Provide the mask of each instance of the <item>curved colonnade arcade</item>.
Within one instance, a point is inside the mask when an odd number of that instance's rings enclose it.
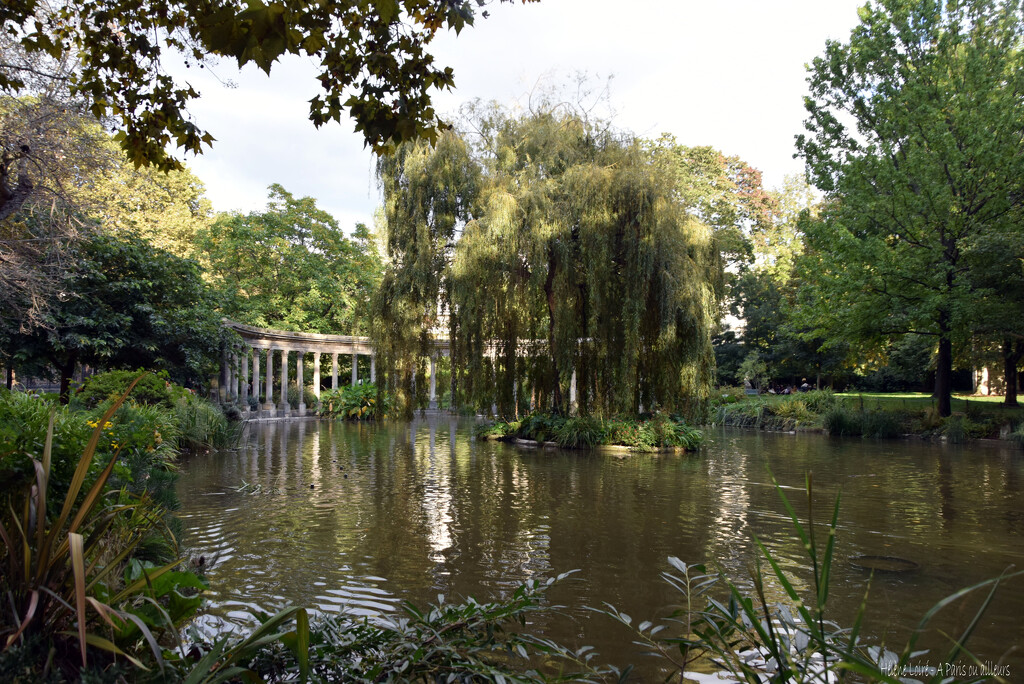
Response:
[[[260,328],[226,320],[223,325],[233,330],[241,337],[245,345],[243,352],[226,350],[222,357],[220,376],[214,386],[215,398],[224,403],[235,403],[246,417],[270,418],[275,417],[305,416],[308,408],[304,402],[303,392],[299,392],[299,405],[294,411],[288,404],[286,390],[291,372],[302,386],[306,356],[312,354],[313,376],[312,391],[319,401],[321,388],[322,356],[330,355],[331,390],[339,388],[338,369],[338,355],[347,354],[352,356],[351,385],[359,384],[358,364],[359,356],[370,356],[369,382],[376,382],[376,357],[370,337],[294,332]],[[437,353],[448,354],[447,340],[437,340],[430,364],[430,397],[432,406],[436,406],[436,389],[435,370]],[[280,385],[275,397],[274,372],[279,374]],[[254,399],[257,406],[251,407],[250,399]],[[290,364],[289,354],[295,352]]]

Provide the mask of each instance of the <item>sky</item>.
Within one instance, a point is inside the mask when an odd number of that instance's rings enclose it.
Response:
[[[439,35],[431,46],[438,63],[454,68],[456,88],[434,95],[435,110],[453,119],[461,105],[478,98],[521,107],[538,88],[575,83],[576,74],[587,74],[595,91],[608,86],[608,102],[615,126],[647,138],[669,133],[684,145],[710,145],[761,170],[766,188],[779,187],[786,175],[802,172],[802,162],[793,158],[795,137],[802,129],[807,64],[823,53],[827,39],[846,41],[857,20],[857,0],[544,0],[538,3],[490,3],[488,18],[478,17],[475,27]],[[308,102],[318,91],[313,62],[297,56],[275,64],[269,77],[254,67],[240,71],[225,61],[211,70],[175,71],[201,92],[201,98],[189,108],[195,121],[217,139],[212,149],[184,161],[204,183],[215,210],[247,212],[264,208],[269,184],[278,183],[296,196],[311,196],[349,232],[358,221],[371,225],[379,199],[372,156],[348,119],[316,129],[308,120]]]

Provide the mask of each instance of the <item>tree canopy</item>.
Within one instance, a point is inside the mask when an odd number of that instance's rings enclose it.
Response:
[[[452,87],[455,79],[451,68],[437,65],[427,48],[439,29],[461,30],[474,22],[476,8],[484,5],[486,0],[344,0],[314,3],[297,0],[111,0],[84,0],[48,3],[40,0],[7,0],[0,8],[0,34],[19,43],[28,53],[76,63],[68,78],[72,93],[83,95],[96,119],[111,118],[120,130],[116,137],[130,160],[137,164],[152,163],[162,170],[179,168],[180,163],[167,149],[173,147],[196,154],[214,138],[190,119],[186,107],[200,95],[188,82],[169,75],[164,64],[170,57],[183,59],[189,68],[204,68],[211,57],[234,59],[240,67],[250,63],[269,73],[277,60],[287,54],[308,56],[318,64],[317,78],[323,91],[310,101],[310,120],[317,126],[339,118],[346,109],[368,144],[380,151],[394,142],[435,135],[438,123],[430,99],[431,91]],[[29,86],[34,73],[19,63],[4,63],[0,69],[0,90],[16,92]]]
[[[47,309],[44,325],[26,329],[7,310],[0,314],[0,335],[6,356],[17,365],[47,375],[55,368],[61,380],[61,394],[66,400],[70,378],[78,362],[106,368],[143,368],[167,370],[175,381],[192,384],[203,383],[215,367],[226,334],[221,325],[215,299],[202,280],[198,264],[154,247],[145,240],[129,233],[111,234],[97,233],[76,244],[61,279],[61,291]]]
[[[378,169],[384,191],[389,264],[377,300],[381,346],[408,378],[432,328],[446,327],[452,343],[453,386],[464,400],[487,407],[493,400],[505,416],[534,399],[536,405],[569,411],[569,384],[575,374],[580,411],[594,413],[636,412],[641,407],[686,410],[705,397],[714,373],[709,331],[716,320],[721,274],[718,246],[710,229],[690,215],[676,192],[675,178],[656,163],[646,146],[604,125],[553,105],[519,117],[492,108],[473,121],[476,139],[448,134],[435,147],[415,142],[380,162]]]
[[[806,272],[818,305],[812,310],[816,331],[834,341],[851,340],[873,343],[909,333],[931,336],[937,342],[936,385],[939,413],[949,416],[953,344],[964,345],[979,325],[980,300],[1005,294],[998,283],[983,284],[978,275],[986,260],[979,257],[995,242],[1019,245],[1019,210],[1024,197],[1024,55],[1020,49],[1024,22],[1018,1],[976,0],[961,2],[882,0],[866,5],[848,43],[831,42],[810,67],[807,130],[797,141],[813,182],[828,195],[821,221],[808,223]],[[1002,254],[1019,267],[1020,251]],[[1021,310],[1007,314],[1020,321]]]
[[[247,214],[222,214],[208,227],[199,230],[197,246],[211,283],[221,293],[224,315],[244,323],[257,326],[319,333],[358,334],[367,330],[368,300],[380,276],[381,264],[368,229],[360,224],[350,240],[332,216],[318,207],[312,198],[296,198],[279,185],[270,186],[270,196],[266,210]]]

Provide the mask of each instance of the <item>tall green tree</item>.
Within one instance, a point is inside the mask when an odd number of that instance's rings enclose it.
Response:
[[[476,134],[471,149],[455,139],[432,148],[421,145],[381,166],[389,237],[389,272],[384,281],[408,285],[382,290],[380,335],[391,336],[396,320],[412,327],[423,308],[447,310],[455,374],[463,397],[479,405],[495,403],[506,416],[532,394],[539,405],[568,411],[568,388],[575,373],[580,411],[595,413],[635,412],[641,405],[684,410],[705,397],[714,371],[709,332],[716,318],[722,273],[718,247],[711,230],[691,216],[675,192],[675,181],[641,144],[603,124],[555,106],[542,106],[519,118],[498,109],[485,110],[472,124]]]
[[[427,48],[439,30],[460,30],[474,23],[475,11],[486,0],[341,0],[313,3],[302,0],[251,0],[241,3],[230,0],[80,0],[73,2],[45,2],[41,0],[6,0],[0,8],[0,32],[18,42],[28,52],[78,63],[69,80],[72,90],[86,97],[96,118],[112,117],[120,129],[117,138],[132,163],[152,163],[164,171],[180,164],[167,150],[172,146],[197,154],[214,139],[189,118],[187,106],[200,95],[190,84],[171,77],[163,66],[166,59],[181,59],[190,67],[202,68],[209,57],[225,57],[241,66],[253,64],[268,73],[283,55],[303,55],[318,65],[317,79],[323,91],[310,100],[310,120],[317,126],[339,118],[346,109],[368,144],[380,150],[395,142],[436,134],[437,122],[430,98],[431,92],[453,86],[452,68],[437,65]],[[25,86],[33,72],[6,64],[0,71],[0,90],[17,91]]]
[[[106,144],[112,148],[114,162],[91,175],[78,191],[76,203],[88,217],[109,231],[124,231],[133,232],[146,239],[155,246],[181,257],[197,258],[196,240],[198,235],[213,221],[212,205],[206,197],[204,184],[186,168],[164,172],[148,167],[136,167],[128,162],[109,139]]]
[[[807,132],[796,141],[813,183],[829,198],[822,220],[808,224],[806,276],[816,289],[819,305],[814,313],[816,331],[835,341],[850,338],[871,342],[910,332],[934,337],[937,349],[935,390],[940,414],[950,415],[954,344],[964,344],[978,325],[980,287],[972,275],[973,255],[984,241],[1020,231],[1020,224],[1012,219],[1024,200],[1024,64],[1021,47],[1024,19],[1016,0],[878,0],[860,9],[860,22],[847,43],[828,42],[825,53],[810,65]]]
[[[198,264],[154,247],[145,240],[135,235],[98,233],[75,245],[61,280],[60,294],[47,310],[45,324],[27,328],[7,311],[0,314],[0,334],[5,354],[18,366],[55,373],[60,379],[61,398],[67,400],[70,378],[79,362],[101,368],[142,368],[167,370],[174,381],[197,386],[211,376],[227,334],[221,325],[216,300],[203,281]]]
[[[224,315],[250,325],[308,332],[352,334],[365,332],[370,296],[379,281],[381,264],[366,226],[358,226],[353,240],[348,238],[331,215],[317,207],[313,198],[297,198],[276,183],[270,187],[270,196],[266,210],[246,214],[221,214],[208,228],[200,229],[197,242],[210,282],[222,294]]]

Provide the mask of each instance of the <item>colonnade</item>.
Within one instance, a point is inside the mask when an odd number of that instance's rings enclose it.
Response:
[[[222,357],[221,370],[217,391],[221,402],[237,404],[244,413],[254,402],[261,417],[304,416],[308,409],[304,402],[304,394],[301,390],[297,409],[293,412],[288,401],[287,392],[290,371],[298,380],[297,387],[304,388],[304,364],[308,355],[312,355],[313,373],[312,391],[319,402],[322,382],[321,374],[323,357],[329,356],[332,391],[339,388],[338,366],[339,356],[350,355],[352,360],[351,381],[352,386],[359,384],[359,360],[361,356],[370,356],[369,381],[376,382],[376,356],[369,337],[292,332],[259,328],[225,320],[224,325],[236,331],[245,343],[241,351],[226,350]],[[430,359],[430,397],[432,408],[437,406],[436,381],[436,354]],[[276,397],[274,393],[275,371],[279,377],[280,389]],[[446,341],[440,341],[437,353],[446,352]],[[294,352],[291,361],[289,355]]]
[[[260,417],[305,416],[308,408],[304,402],[305,392],[300,391],[297,409],[293,412],[288,401],[289,372],[293,372],[300,390],[304,390],[304,365],[308,355],[312,355],[313,373],[312,391],[319,402],[322,382],[322,364],[324,356],[330,356],[331,390],[337,390],[339,386],[338,367],[339,356],[350,355],[352,360],[351,381],[352,386],[359,384],[359,357],[369,356],[369,382],[376,382],[376,356],[369,337],[293,332],[259,328],[225,320],[223,324],[238,333],[244,344],[241,350],[224,350],[216,391],[221,402],[237,404],[243,412],[256,411]],[[439,338],[434,340],[429,362],[429,407],[438,408],[437,383],[437,357],[450,353],[447,339]],[[577,401],[576,374],[573,370],[569,388],[570,411],[574,411]],[[274,391],[275,371],[279,377],[280,388],[276,397]]]
[[[274,347],[251,347],[238,352],[226,352],[222,365],[222,381],[219,388],[221,402],[236,403],[242,411],[249,410],[255,401],[254,410],[260,410],[267,416],[289,416],[292,411],[285,388],[289,386],[290,369],[293,369],[297,387],[305,391],[305,364],[307,355],[312,354],[313,376],[311,389],[318,402],[321,394],[322,378],[322,356],[330,356],[331,389],[337,390],[339,386],[338,367],[339,352],[324,353],[318,350]],[[351,385],[359,385],[359,353],[351,353],[352,366]],[[301,416],[306,415],[305,392],[300,390],[298,406],[295,415]],[[370,353],[369,382],[376,382],[376,356]],[[274,390],[275,368],[280,380],[276,397]],[[294,357],[288,358],[293,351]]]

